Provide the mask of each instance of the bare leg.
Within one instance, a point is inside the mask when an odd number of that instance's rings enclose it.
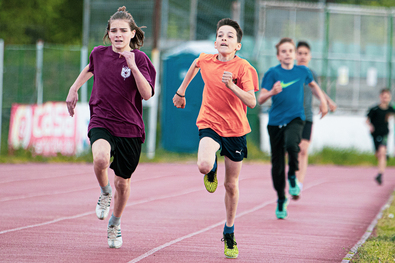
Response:
[[[300,151],[298,155],[299,163],[299,171],[296,171],[296,175],[299,182],[302,183],[304,182],[305,177],[307,169],[308,163],[308,150],[310,143],[310,141],[303,139],[302,139],[300,145],[299,143]]]
[[[101,187],[105,187],[108,183],[108,168],[110,164],[110,156],[111,146],[106,140],[100,139],[93,143],[92,148],[93,162],[95,175],[96,175],[98,182]]]
[[[380,145],[378,151],[376,152],[376,156],[378,160],[378,172],[382,174],[384,173],[386,166],[387,161],[386,156],[387,149],[386,146],[382,145]]]
[[[125,208],[130,195],[131,189],[130,182],[131,184],[131,179],[125,179],[121,177],[117,176],[116,175],[114,179],[114,183],[116,190],[116,191],[114,195],[114,206],[113,215],[116,217],[121,217],[123,212]]]
[[[198,159],[197,163],[200,173],[205,174],[209,173],[212,169],[214,165],[216,152],[219,150],[220,146],[216,141],[209,137],[205,137],[200,140],[199,144],[198,153]]]
[[[234,162],[225,156],[225,180],[224,184],[226,192],[225,193],[226,220],[226,225],[231,228],[234,224],[237,209],[239,198],[239,176],[242,165],[242,161],[238,162]]]

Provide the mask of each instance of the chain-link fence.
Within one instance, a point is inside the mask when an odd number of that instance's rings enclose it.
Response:
[[[225,0],[162,0],[161,4],[159,48],[163,51],[191,40],[214,39],[217,21],[227,16],[238,20],[244,31],[240,55],[248,59],[257,69],[261,79],[268,68],[278,64],[274,45],[283,37],[292,37],[295,41],[304,40],[311,44],[313,57],[310,66],[320,75],[322,88],[336,101],[340,108],[361,112],[365,112],[368,107],[377,102],[378,90],[385,86],[392,87],[395,81],[394,26],[395,9],[295,2],[248,0],[231,1]],[[37,102],[36,71],[36,59],[37,53],[35,45],[27,46],[7,45],[4,52],[4,72],[2,124],[2,151],[6,148],[4,144],[7,140],[10,108],[13,103],[31,104]],[[44,42],[43,53],[42,81],[43,89],[43,101],[65,101],[69,88],[80,72],[81,46],[54,45]],[[89,53],[94,46],[102,44],[102,40],[109,17],[121,6],[126,6],[139,26],[144,26],[146,41],[143,49],[149,56],[153,41],[154,8],[155,0],[126,0],[120,1],[90,0],[89,45]],[[92,84],[90,79],[88,93]]]
[[[329,5],[305,3],[262,1],[259,7],[260,16],[256,53],[259,71],[264,72],[270,67],[278,63],[275,52],[275,45],[281,37],[292,37],[295,41],[304,40],[310,43],[312,50],[312,59],[310,67],[316,71],[321,78],[321,86],[334,99],[341,109],[363,112],[370,106],[378,101],[378,91],[384,87],[391,87],[394,80],[394,68],[393,39],[394,11],[386,8],[378,8],[328,4]]]

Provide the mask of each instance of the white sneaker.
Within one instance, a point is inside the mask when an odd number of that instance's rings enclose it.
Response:
[[[115,226],[111,225],[112,226],[108,226],[108,231],[107,229],[108,237],[108,244],[110,248],[119,248],[122,246],[123,240],[122,242],[121,230],[120,225]]]
[[[96,208],[96,213],[97,217],[101,220],[105,219],[108,215],[109,214],[111,201],[112,195],[109,193],[106,194],[102,193],[99,198]]]

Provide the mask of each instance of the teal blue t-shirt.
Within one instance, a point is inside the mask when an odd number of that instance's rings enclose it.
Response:
[[[269,120],[268,125],[278,126],[287,124],[294,119],[299,117],[303,120],[305,120],[304,105],[304,84],[309,84],[314,80],[311,72],[307,67],[294,65],[292,69],[288,70],[281,67],[281,64],[269,69],[264,76],[261,87],[269,91],[271,90],[274,84],[278,81],[280,81],[283,89],[279,94],[272,96],[272,105],[269,111]]]

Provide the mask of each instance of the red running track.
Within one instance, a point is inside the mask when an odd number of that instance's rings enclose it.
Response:
[[[219,187],[213,195],[205,191],[202,178],[195,164],[143,164],[139,165],[132,179],[132,194],[122,218],[123,246],[119,249],[111,249],[107,247],[106,232],[108,220],[101,221],[97,219],[94,210],[100,192],[91,164],[46,164],[0,165],[0,262],[162,262],[166,263],[185,262],[225,262],[221,239],[225,217],[223,180],[224,176],[224,164],[219,165]],[[240,252],[238,262],[339,262],[359,240],[391,194],[395,185],[395,168],[388,168],[384,177],[384,185],[378,186],[373,180],[377,168],[366,167],[310,166],[301,199],[290,203],[288,207],[289,215],[286,220],[277,220],[275,216],[276,198],[270,176],[270,165],[244,163],[240,178],[240,198],[235,228],[235,234]],[[114,175],[110,169],[111,182]]]

